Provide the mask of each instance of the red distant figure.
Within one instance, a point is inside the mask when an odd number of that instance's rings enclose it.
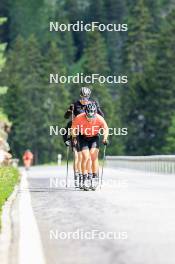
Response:
[[[23,162],[26,169],[26,170],[30,170],[29,169],[33,162],[33,155],[31,151],[30,150],[26,150],[23,156]]]

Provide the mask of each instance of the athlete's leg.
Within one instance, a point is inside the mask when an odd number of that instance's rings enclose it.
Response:
[[[89,174],[92,173],[92,162],[90,156],[87,163],[87,170]]]
[[[83,186],[82,186],[84,190],[88,191],[91,185],[91,180],[90,180],[87,168],[89,160],[90,155],[89,148],[87,149],[88,148],[82,150],[82,166],[83,182]]]
[[[87,166],[88,177],[89,185],[92,178],[92,163],[90,155],[87,163]],[[88,148],[90,152],[91,144],[91,139],[88,143]]]
[[[31,165],[31,163],[32,161],[28,159],[24,160],[24,163],[26,170],[30,170],[29,169]]]
[[[87,183],[88,177],[88,175],[87,166],[90,155],[89,151],[88,142],[84,137],[79,137],[79,142],[80,150],[82,154],[82,166],[81,164],[82,172],[82,179],[80,183],[80,189],[88,190],[89,189],[86,183]]]
[[[82,167],[81,165],[82,169],[82,174],[85,175],[87,174],[87,164],[90,156],[89,149],[85,148],[87,149],[83,149],[82,152]]]
[[[79,162],[78,157],[78,153],[76,149],[74,147],[74,154],[73,152],[74,156],[74,165],[73,163],[74,168],[74,172],[78,172],[79,171],[78,166],[78,160]]]
[[[78,156],[78,152],[76,148],[74,146],[73,148],[74,162],[73,166],[74,168],[74,182],[75,188],[78,188],[79,183],[78,185],[79,179],[78,181],[79,177],[79,172],[78,163],[79,161]]]
[[[90,153],[91,158],[92,162],[92,169],[91,184],[90,188],[94,191],[95,191],[99,184],[99,164],[98,159],[99,149],[97,148],[91,148]]]
[[[78,161],[77,165],[78,169],[78,171],[81,175],[82,170],[81,165],[82,167],[82,152],[80,151],[78,151]]]
[[[90,155],[92,163],[92,170],[91,185],[91,189],[95,191],[99,183],[99,163],[98,159],[99,151],[99,137],[94,137],[91,142],[90,147]]]
[[[94,175],[94,173],[98,174],[99,168],[99,163],[98,159],[99,151],[99,137],[97,136],[93,138],[92,139],[89,146],[90,150],[90,156],[92,163],[92,172]]]
[[[92,163],[92,171],[93,175],[94,173],[98,174],[99,168],[99,163],[98,159],[99,149],[95,148],[92,148],[90,151],[90,155]]]

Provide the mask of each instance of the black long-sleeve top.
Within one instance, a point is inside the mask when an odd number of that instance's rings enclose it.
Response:
[[[79,100],[77,101],[73,104],[74,111],[73,109],[73,115],[76,116],[84,112],[86,105],[82,105]],[[91,103],[94,103],[96,105],[97,109],[97,113],[103,117],[104,117],[104,114],[101,109],[98,102],[92,99],[89,99],[90,104]],[[72,114],[71,105],[68,110],[66,112],[64,116],[65,119],[67,119],[71,117]]]

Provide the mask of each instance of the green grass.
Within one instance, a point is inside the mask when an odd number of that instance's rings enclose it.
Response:
[[[1,217],[2,207],[10,195],[13,191],[15,186],[19,181],[19,173],[18,169],[11,167],[2,166],[1,168],[0,166],[0,219],[1,221]],[[1,222],[0,225],[1,227]]]

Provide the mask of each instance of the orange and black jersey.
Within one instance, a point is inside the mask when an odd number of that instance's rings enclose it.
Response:
[[[76,129],[78,132],[78,134],[82,135],[86,137],[93,137],[98,135],[101,128],[102,130],[103,128],[104,137],[107,138],[109,133],[108,125],[107,124],[103,117],[98,114],[96,114],[94,118],[90,120],[88,120],[85,113],[83,113],[79,115],[73,120],[72,127],[72,135],[75,136],[75,131],[77,134]]]

